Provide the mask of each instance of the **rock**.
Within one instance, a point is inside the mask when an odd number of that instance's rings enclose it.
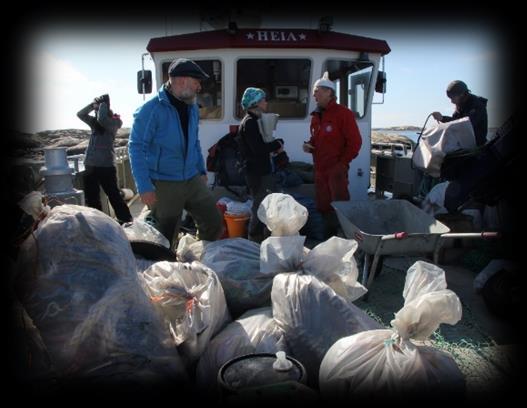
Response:
[[[48,147],[67,147],[74,146],[79,144],[79,139],[70,136],[66,136],[66,137],[58,139],[52,144]]]
[[[88,145],[89,141],[90,140],[86,140],[79,143],[74,146],[70,147],[67,148],[67,155],[69,156],[71,155],[84,154]]]
[[[422,129],[418,127],[411,125],[403,125],[401,126],[395,126],[383,128],[374,128],[371,130],[378,131],[383,131],[381,130],[388,131],[419,131]]]
[[[371,138],[371,143],[402,143],[408,146],[414,148],[415,142],[409,138],[403,135],[401,135],[376,131],[372,131]]]
[[[65,147],[68,155],[84,154],[92,131],[85,129],[60,129],[58,130],[48,130],[32,134],[15,131],[11,133],[9,153],[11,157],[19,157],[30,158],[37,161],[43,160],[44,156],[43,149],[47,147]],[[117,133],[114,144],[115,147],[127,146],[131,128],[120,128]]]

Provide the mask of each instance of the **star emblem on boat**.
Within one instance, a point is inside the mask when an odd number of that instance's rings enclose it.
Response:
[[[247,33],[246,35],[247,39],[251,40],[254,39],[254,34],[252,33]]]
[[[306,35],[304,33],[300,33],[302,34],[299,34],[299,38],[300,40],[304,40],[306,39]]]

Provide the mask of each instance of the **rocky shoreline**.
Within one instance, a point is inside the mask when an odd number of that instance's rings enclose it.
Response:
[[[84,153],[88,144],[91,131],[80,129],[62,129],[56,130],[43,131],[33,134],[18,132],[12,132],[12,136],[10,142],[9,156],[17,161],[22,159],[26,161],[40,161],[44,160],[44,148],[65,147],[68,156],[80,154]],[[115,148],[127,145],[130,132],[130,128],[121,128],[117,133],[114,144]]]
[[[372,128],[373,131],[419,131],[422,129],[421,128],[416,126],[410,125],[407,125],[403,126],[395,126],[383,128]]]
[[[378,143],[402,143],[413,149],[415,145],[415,142],[407,136],[391,133],[384,131],[380,131],[372,130],[371,137],[371,144]]]
[[[9,157],[16,159],[21,159],[39,161],[44,160],[44,148],[53,147],[65,147],[68,156],[80,154],[84,153],[88,145],[90,134],[90,130],[76,129],[63,129],[59,130],[54,130],[44,131],[32,134],[13,131],[10,146]],[[381,131],[377,130],[373,130],[371,135],[372,143],[405,143],[413,146],[414,142],[410,138],[390,132],[386,128]],[[121,128],[117,133],[114,145],[116,147],[121,147],[127,145],[131,128]],[[396,130],[397,126],[389,129]]]
[[[11,132],[11,138],[8,138],[8,159],[14,166],[10,166],[8,179],[14,190],[19,191],[20,199],[25,194],[30,191],[40,182],[39,171],[44,161],[44,149],[50,147],[65,147],[68,156],[84,154],[88,144],[91,130],[75,129],[56,130],[44,131],[33,134],[18,132]],[[403,143],[413,148],[414,142],[407,137],[385,131],[377,131],[373,130],[371,136],[371,143]],[[114,147],[122,147],[127,145],[131,128],[123,128],[118,131],[115,140]]]

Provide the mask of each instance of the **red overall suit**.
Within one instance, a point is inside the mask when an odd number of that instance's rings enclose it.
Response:
[[[325,213],[333,211],[330,202],[340,200],[349,200],[348,181],[349,164],[358,154],[362,143],[362,139],[353,112],[332,100],[322,114],[317,111],[312,112],[312,118],[310,127],[311,135],[309,143],[314,146],[313,155],[315,174],[316,203],[318,211]]]

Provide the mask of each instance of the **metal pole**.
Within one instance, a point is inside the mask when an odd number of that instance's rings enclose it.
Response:
[[[150,54],[148,53],[144,53],[141,55],[142,67],[142,88],[143,100],[145,100],[145,85],[144,80],[145,82],[145,76],[144,71],[145,73],[144,66],[144,57]]]

